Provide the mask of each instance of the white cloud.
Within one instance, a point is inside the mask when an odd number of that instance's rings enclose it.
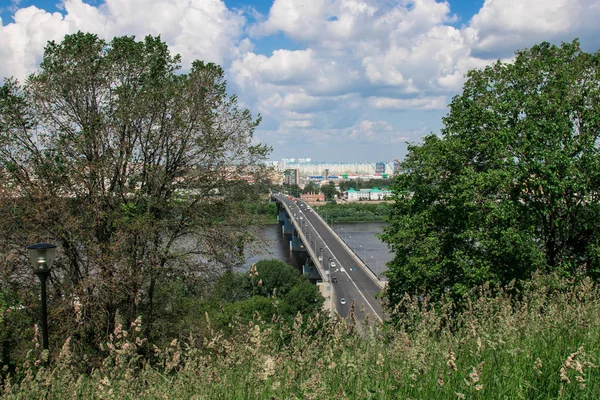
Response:
[[[447,100],[445,96],[435,96],[437,97],[415,98],[401,99],[391,98],[373,97],[368,99],[368,102],[371,107],[378,109],[394,109],[398,110],[419,109],[423,110],[444,109],[447,104]]]
[[[49,13],[34,6],[18,9],[14,15],[14,22],[0,27],[0,56],[3,62],[0,66],[0,76],[15,76],[22,79],[35,70],[41,60],[44,48],[48,40],[60,41],[65,34],[75,32],[79,30],[93,32],[108,40],[115,36],[132,35],[141,38],[149,34],[160,35],[169,45],[173,52],[182,54],[185,64],[197,59],[222,63],[227,63],[239,54],[238,45],[242,44],[243,50],[247,51],[251,49],[247,41],[240,43],[246,19],[241,15],[228,9],[221,0],[159,0],[151,2],[144,0],[107,0],[98,7],[83,3],[82,0],[64,0],[64,16],[59,13]]]
[[[483,6],[470,22],[474,49],[480,52],[504,55],[542,41],[570,41],[576,37],[584,37],[593,41],[596,48],[600,44],[600,40],[597,35],[598,27],[597,23],[600,19],[600,2],[596,0],[486,0]]]
[[[95,32],[107,40],[119,35],[134,35],[139,39],[148,34],[161,35],[173,52],[181,53],[185,65],[196,59],[218,62],[226,68],[230,89],[237,92],[243,105],[264,116],[260,135],[271,143],[290,143],[291,149],[309,142],[319,149],[342,145],[340,138],[358,146],[359,142],[392,144],[385,152],[407,140],[416,141],[425,133],[439,128],[439,119],[453,95],[459,92],[469,69],[482,67],[500,57],[510,57],[515,51],[545,40],[556,43],[581,37],[583,48],[594,52],[600,45],[597,23],[600,18],[600,1],[593,0],[486,0],[480,11],[464,26],[456,27],[452,4],[461,0],[274,0],[267,16],[262,16],[250,6],[241,6],[250,20],[258,22],[249,25],[242,11],[227,8],[223,0],[106,0],[97,7],[78,0],[63,0],[63,13],[49,13],[33,6],[16,10],[13,22],[0,27],[0,75],[24,77],[37,68],[47,40],[61,40],[64,35],[78,30]],[[294,48],[275,47],[281,35],[288,39],[280,43],[293,43]]]

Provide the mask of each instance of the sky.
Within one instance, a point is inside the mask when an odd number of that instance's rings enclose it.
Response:
[[[0,79],[12,76],[22,80],[38,68],[47,40],[61,41],[65,34],[81,31],[95,33],[108,40],[116,36],[133,35],[140,39],[149,34],[161,36],[172,52],[181,54],[184,70],[196,59],[218,63],[225,69],[229,94],[237,94],[241,105],[263,118],[254,139],[274,148],[270,158],[310,158],[315,161],[346,161],[369,162],[399,160],[406,154],[407,143],[418,143],[423,136],[440,131],[452,97],[460,93],[466,71],[475,68],[482,68],[498,59],[509,62],[516,51],[544,41],[557,44],[579,38],[584,51],[595,52],[600,48],[600,0],[173,0],[0,0]]]

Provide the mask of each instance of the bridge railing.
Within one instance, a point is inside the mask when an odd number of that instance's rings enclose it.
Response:
[[[304,247],[309,254],[314,263],[317,267],[319,273],[324,281],[329,281],[330,278],[328,274],[325,273],[325,269],[323,265],[315,252],[309,244],[310,242],[306,237],[301,227],[298,223],[297,219],[293,217],[293,212],[291,211],[286,203],[277,199],[279,202],[285,209],[293,225],[301,239],[304,244]]]
[[[331,227],[317,212],[316,215],[324,225],[342,245],[352,256],[363,269],[366,273],[379,287],[383,289],[387,283],[381,280],[372,270],[356,253],[353,249],[348,246],[348,245]]]

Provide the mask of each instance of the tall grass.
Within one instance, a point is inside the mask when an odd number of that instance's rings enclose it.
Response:
[[[246,325],[239,326],[235,335],[226,337],[212,329],[200,344],[192,339],[185,342],[174,341],[164,348],[153,348],[150,356],[140,357],[140,351],[148,345],[141,336],[140,319],[127,329],[119,325],[103,346],[103,362],[88,373],[81,373],[81,361],[72,358],[69,339],[47,368],[37,348],[15,376],[5,382],[0,393],[8,399],[295,399],[600,399],[600,289],[588,279],[577,282],[536,276],[520,291],[512,287],[494,294],[485,286],[477,289],[459,312],[451,302],[433,304],[407,296],[398,308],[406,316],[398,326],[354,326],[343,321],[333,322],[321,314],[304,320],[299,314],[292,326],[259,318]]]

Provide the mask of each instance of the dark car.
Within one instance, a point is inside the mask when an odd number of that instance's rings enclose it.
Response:
[[[338,282],[338,281],[337,277],[332,277],[332,283],[334,283]]]

